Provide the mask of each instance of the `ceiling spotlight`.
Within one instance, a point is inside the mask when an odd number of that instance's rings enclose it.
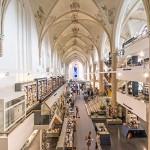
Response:
[[[119,73],[116,75],[120,76],[123,74]]]
[[[144,77],[146,78],[150,75],[148,73],[144,73]]]
[[[143,57],[144,56],[144,52],[142,52],[144,51],[140,52],[140,56]]]

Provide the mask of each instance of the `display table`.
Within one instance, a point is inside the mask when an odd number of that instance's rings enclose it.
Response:
[[[122,131],[123,135],[127,138],[128,134],[131,133],[132,135],[132,137],[139,137],[144,138],[142,137],[147,137],[145,130],[140,126],[137,128],[130,128],[127,126],[123,125],[122,127]]]
[[[122,124],[122,120],[120,119],[106,119],[107,124],[110,125]]]
[[[110,145],[111,143],[110,139],[110,135],[107,129],[104,124],[105,123],[96,123],[95,125],[96,131],[99,131],[100,133],[100,141],[101,143],[99,144],[104,145]]]
[[[57,146],[57,150],[73,150],[74,142],[74,125],[73,121],[74,111],[71,111],[70,109],[69,116],[69,117],[64,119],[64,121],[60,137],[59,136],[59,140]]]
[[[106,115],[106,110],[101,110],[101,109],[96,112],[100,115]]]
[[[66,133],[67,126],[68,118],[65,118],[64,121],[62,129],[61,134],[59,138],[59,140],[57,146],[57,150],[64,150],[64,146]]]
[[[60,130],[59,129],[55,129],[53,130],[47,131],[47,137],[59,137]]]

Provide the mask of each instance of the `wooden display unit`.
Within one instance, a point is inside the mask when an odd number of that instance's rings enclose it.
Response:
[[[110,135],[107,129],[104,124],[105,123],[96,123],[95,126],[96,127],[96,131],[99,131],[100,135],[101,146],[102,145],[110,145],[111,143],[110,139]]]
[[[37,104],[37,85],[35,81],[32,82],[18,83],[15,84],[15,91],[23,91],[25,92],[26,106],[27,110],[31,108]]]
[[[47,78],[38,78],[34,80],[37,82],[37,99],[41,102],[46,98],[47,94]]]
[[[117,118],[118,119],[106,119],[107,124],[111,125],[122,124],[122,120]]]
[[[56,88],[56,77],[51,77],[52,79],[52,87],[53,91],[56,90],[57,86]]]
[[[74,127],[73,120],[74,112],[71,112],[70,110],[70,114],[68,118],[64,118],[64,121],[60,137],[59,136],[59,140],[57,146],[57,150],[73,150],[74,146]]]
[[[52,86],[52,79],[50,77],[47,81],[47,95],[50,95],[52,92],[53,91]]]

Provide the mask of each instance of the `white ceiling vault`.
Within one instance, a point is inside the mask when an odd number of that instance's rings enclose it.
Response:
[[[80,62],[86,63],[89,59],[91,54],[92,57],[92,51],[99,48],[103,38],[105,32],[110,39],[112,36],[114,25],[115,20],[119,11],[119,4],[121,4],[122,0],[107,0],[30,0],[37,26],[40,42],[44,38],[45,33],[49,33],[50,40],[51,46],[54,50],[58,50],[59,54],[60,54],[62,59],[68,61],[72,61],[69,59],[75,59],[79,58]],[[124,28],[127,24],[128,18],[139,20],[139,15],[133,14],[133,16],[130,15],[134,5],[138,4],[138,0],[132,0],[132,3],[129,4],[125,17],[122,28],[123,32],[121,36],[126,38],[129,27],[125,29]],[[137,9],[142,10],[142,6],[137,5]],[[98,55],[100,53],[98,50]]]

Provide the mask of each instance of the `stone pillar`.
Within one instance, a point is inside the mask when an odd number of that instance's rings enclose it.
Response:
[[[112,81],[111,94],[111,98],[112,98],[111,102],[113,110],[114,111],[117,105],[116,97],[117,83],[116,77],[116,73],[112,73]],[[112,53],[112,71],[116,71],[117,61],[117,53]]]
[[[149,110],[147,111],[148,117],[148,139],[150,138],[150,95],[149,98],[149,108],[148,106]],[[148,29],[149,31],[149,59],[150,57],[150,19],[149,21]],[[149,73],[149,94],[150,92],[150,71]],[[148,140],[148,145],[148,150],[150,150],[150,140]],[[150,68],[150,60],[149,62],[149,70]],[[149,11],[150,9],[150,5],[149,6]],[[150,4],[150,2],[148,3]],[[149,16],[150,18],[150,15]]]
[[[91,85],[91,72],[92,66],[89,66],[89,85]]]
[[[40,135],[40,150],[42,150],[42,130],[38,131],[41,133],[39,133]]]
[[[104,74],[103,73],[99,73],[99,91],[100,95],[103,95],[104,90],[104,86],[103,79],[104,81],[103,76]],[[99,71],[101,72],[105,71],[103,69],[103,61],[101,59],[99,62]]]
[[[96,64],[93,64],[93,89],[95,92],[95,87],[96,77],[96,73],[95,75],[96,71]]]
[[[149,36],[149,57],[150,59],[150,12],[149,14],[150,10],[150,0],[143,0],[143,3],[145,7],[145,9],[147,16],[147,24],[149,32],[148,34],[149,34],[148,38]],[[150,150],[150,139],[149,141],[150,135],[150,95],[149,97],[149,107],[147,112],[148,116],[147,118],[148,124],[148,150]],[[149,62],[149,70],[150,68],[150,60]],[[150,71],[149,73],[149,80],[150,78]],[[150,85],[149,87],[149,94],[150,92]],[[149,86],[150,84],[150,79],[149,81]]]
[[[67,81],[69,78],[69,66],[67,65],[65,69],[65,77]]]
[[[87,80],[87,65],[85,63],[84,68],[84,79]]]
[[[148,139],[150,139],[150,96],[149,97],[149,108],[148,106],[149,109],[147,109],[147,114],[148,128]],[[150,57],[150,32],[149,34],[149,59]],[[150,71],[149,73],[149,94],[150,92]],[[148,140],[148,149],[150,149],[150,140]],[[150,60],[149,62],[149,70],[150,68]],[[150,22],[149,24],[149,31],[150,29]],[[150,18],[149,17],[149,19],[150,19]]]

